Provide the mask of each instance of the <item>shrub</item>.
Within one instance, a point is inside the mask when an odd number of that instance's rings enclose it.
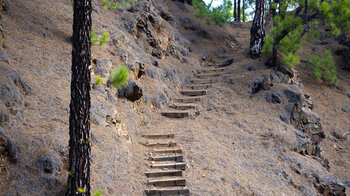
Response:
[[[119,89],[123,87],[123,86],[127,84],[129,76],[129,71],[127,67],[122,65],[116,70],[118,71],[113,71],[110,76],[108,80],[108,83],[115,87],[115,88]]]
[[[338,81],[338,79],[336,73],[336,68],[334,60],[332,54],[330,50],[327,50],[326,52],[326,56],[327,57],[323,58],[317,56],[309,57],[309,61],[310,61],[312,66],[314,66],[314,77],[319,80],[321,80],[322,79],[331,83],[337,83]]]
[[[97,76],[96,79],[96,85],[102,85],[103,83],[102,78],[99,76]]]
[[[206,23],[209,25],[212,21],[216,23],[217,24],[223,24],[229,21],[233,18],[233,13],[232,2],[229,0],[224,0],[222,4],[216,8],[212,8],[210,2],[207,6],[203,1],[197,0],[193,0],[193,2],[192,2],[194,10],[198,10],[194,14],[196,17],[205,19]]]
[[[105,44],[108,40],[109,35],[108,32],[104,32],[104,34],[100,36],[99,36],[94,32],[92,32],[91,35],[91,43],[94,45],[98,45],[102,46],[105,45]]]
[[[102,192],[100,190],[96,190],[94,194],[92,195],[95,196],[102,196]]]

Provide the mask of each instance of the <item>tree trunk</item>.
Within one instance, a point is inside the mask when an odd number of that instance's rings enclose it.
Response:
[[[242,5],[242,14],[243,16],[242,21],[245,22],[245,2],[246,1],[242,0],[243,4]]]
[[[240,18],[241,20],[241,12],[240,8],[241,0],[238,0],[237,9],[237,21],[241,22]]]
[[[264,43],[265,31],[264,26],[265,4],[265,0],[256,0],[256,5],[255,14],[252,25],[251,30],[250,49],[250,53],[252,58],[255,59],[259,57],[260,56],[262,47]]]
[[[91,77],[90,73],[91,51],[91,9],[92,11],[91,0],[74,0],[73,32],[72,45],[73,46],[72,55],[71,99],[70,106],[69,129],[70,140],[69,141],[69,164],[67,188],[66,196],[79,195],[90,196],[90,155],[91,151],[90,138],[90,83]]]
[[[234,0],[234,20],[237,21],[237,11],[236,8],[237,10],[236,5],[237,4],[236,0]]]

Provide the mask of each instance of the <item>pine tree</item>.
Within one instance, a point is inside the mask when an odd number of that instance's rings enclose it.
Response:
[[[254,59],[259,57],[261,53],[262,47],[264,43],[265,33],[264,25],[265,21],[264,19],[265,11],[265,0],[256,0],[255,13],[251,29],[250,49],[250,53],[252,58]]]
[[[72,46],[73,44],[72,57],[71,96],[70,108],[69,127],[69,133],[70,137],[69,142],[69,164],[67,188],[66,196],[79,195],[90,196],[90,155],[91,151],[90,138],[90,83],[91,77],[90,73],[91,53],[91,9],[92,11],[91,0],[74,0],[73,31]]]
[[[241,0],[238,0],[237,9],[237,21],[240,22],[241,22],[241,8],[240,10],[241,4]]]

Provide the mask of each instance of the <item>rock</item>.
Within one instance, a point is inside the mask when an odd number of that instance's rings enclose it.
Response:
[[[231,65],[233,63],[234,59],[232,58],[233,59],[229,59],[222,63],[217,66],[221,67],[225,67]]]
[[[108,75],[110,70],[112,67],[112,62],[108,60],[102,60],[98,58],[95,58],[93,61],[93,63],[97,66],[94,69],[95,74],[101,75],[102,76],[106,76]],[[125,59],[126,61],[125,62],[128,60],[126,59]]]
[[[336,133],[338,132],[333,131],[331,134],[336,138],[340,140],[346,140],[347,138],[343,135]]]
[[[23,105],[23,98],[21,94],[19,94],[17,90],[8,86],[9,85],[0,85],[0,100],[2,100],[8,108],[12,108],[14,106],[19,105]]]
[[[313,146],[311,140],[302,132],[298,130],[296,130],[296,136],[297,146],[293,150],[303,155],[312,155],[313,151]]]
[[[345,196],[346,194],[346,188],[344,184],[335,176],[331,175],[316,179],[318,181],[314,184],[320,194],[324,195],[333,196]]]
[[[152,65],[157,66],[155,67],[159,67],[159,64],[157,60],[153,58],[152,59]]]
[[[153,56],[159,59],[163,59],[164,58],[164,54],[163,53],[160,49],[156,48],[155,47],[152,51],[151,55],[152,53],[152,57]]]
[[[350,92],[349,92],[345,94],[349,97],[347,98],[350,98]]]
[[[285,114],[283,113],[279,115],[280,119],[284,122],[288,124],[290,124],[290,117],[289,117]]]
[[[291,78],[295,77],[294,76],[294,72],[290,70],[285,66],[281,64],[278,64],[275,68],[274,66],[274,70],[277,71],[278,71],[284,74],[289,76]]]
[[[42,156],[44,157],[40,157],[37,161],[37,163],[41,172],[45,175],[50,175],[54,176],[55,175],[57,171],[56,166],[56,162],[53,158],[46,156]]]
[[[277,92],[267,92],[266,94],[266,98],[267,102],[272,103],[280,103],[282,102],[281,95]]]
[[[152,78],[156,78],[158,74],[157,75],[157,70],[151,68],[147,68],[149,69],[146,69],[146,75]]]
[[[254,66],[250,65],[249,65],[245,68],[249,71],[255,71],[256,69]]]
[[[0,49],[0,60],[7,63],[7,64],[11,65],[11,64],[7,55],[5,51],[1,48]]]
[[[198,36],[204,38],[208,40],[212,40],[212,38],[207,31],[206,31],[202,29],[203,30],[199,30],[197,33]]]
[[[288,83],[289,81],[289,77],[284,74],[283,73],[279,71],[276,71],[270,74],[273,82],[278,83]]]
[[[264,90],[268,90],[270,89],[272,85],[271,78],[269,76],[265,75],[264,76],[254,79],[254,80],[250,85],[250,94],[255,94],[261,90],[264,89]]]
[[[350,179],[346,180],[345,179],[344,183],[349,189],[350,187]]]
[[[284,93],[288,100],[288,102],[293,103],[297,103],[300,99],[301,94],[300,96],[300,94],[296,93],[295,92],[290,90],[291,89],[286,89],[285,88]]]
[[[10,162],[15,163],[17,163],[18,159],[18,155],[16,147],[11,138],[4,130],[0,128],[0,147],[3,148],[8,155]]]
[[[122,98],[126,98],[129,100],[134,102],[135,101],[139,100],[143,95],[143,91],[141,86],[138,82],[131,78],[129,78],[128,84],[123,87],[124,88],[118,89],[118,97]]]
[[[343,107],[341,110],[344,112],[349,113],[350,113],[350,107]]]
[[[4,126],[4,125],[7,121],[8,123],[9,117],[7,112],[0,109],[0,126]]]

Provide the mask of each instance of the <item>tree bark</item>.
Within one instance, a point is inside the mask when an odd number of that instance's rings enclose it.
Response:
[[[241,5],[241,0],[238,0],[237,9],[237,21],[240,22],[241,22],[241,11],[240,6],[241,8],[240,3]]]
[[[259,57],[260,56],[262,47],[264,43],[265,31],[264,26],[265,20],[264,22],[265,8],[265,0],[256,0],[256,5],[255,14],[252,25],[251,30],[250,49],[250,53],[252,58],[255,59]]]
[[[242,2],[242,14],[243,16],[242,21],[245,22],[245,2],[246,1],[242,0],[243,4]]]
[[[236,8],[237,10],[236,5],[237,4],[236,0],[234,0],[234,20],[237,21],[237,11]]]
[[[92,11],[91,0],[74,0],[73,30],[72,47],[73,45],[72,56],[71,97],[70,106],[69,129],[70,140],[69,141],[69,164],[67,188],[66,196],[79,195],[90,196],[90,155],[91,151],[90,136],[90,107],[91,103],[90,98],[90,83],[91,77],[90,73],[91,51],[91,9]]]

